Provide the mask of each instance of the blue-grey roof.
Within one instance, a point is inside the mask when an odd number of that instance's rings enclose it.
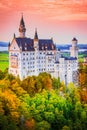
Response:
[[[18,37],[20,38],[15,38],[18,45],[22,50],[23,51],[34,51],[34,40],[29,38],[22,38]],[[55,50],[56,48],[52,40],[50,39],[40,39],[39,41],[38,39],[39,46],[39,50]]]
[[[75,57],[66,57],[62,55],[61,58],[64,58],[66,60],[77,60],[77,58]]]
[[[16,41],[18,45],[22,50],[23,51],[34,51],[33,40],[29,38],[16,38]]]
[[[75,37],[71,40],[74,41],[78,41]]]
[[[56,48],[52,40],[53,39],[40,39],[39,42],[39,50],[55,50]]]
[[[48,53],[45,55],[51,55],[52,56],[54,54],[48,54]]]
[[[15,54],[11,54],[11,56],[13,56],[17,57],[17,55]]]
[[[65,56],[65,60],[77,60],[77,58],[75,57],[68,57],[70,58],[66,57]]]
[[[56,61],[55,64],[59,64],[59,61]]]

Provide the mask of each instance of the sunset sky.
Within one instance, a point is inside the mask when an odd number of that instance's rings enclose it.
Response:
[[[27,30],[26,32],[26,36],[29,37],[33,38],[34,36],[35,28],[37,28],[39,38],[49,38],[53,37],[55,43],[62,44],[70,43],[73,37],[75,37],[78,39],[79,43],[87,43],[87,0],[0,0],[0,41],[11,41],[15,32],[16,36],[19,36],[19,34],[18,30],[21,17],[21,13],[23,13],[24,17],[25,25]]]

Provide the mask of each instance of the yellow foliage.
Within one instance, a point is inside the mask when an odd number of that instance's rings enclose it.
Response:
[[[14,122],[19,123],[20,115],[18,112],[14,111],[13,110],[10,114],[10,119],[11,117],[12,121],[16,121]]]

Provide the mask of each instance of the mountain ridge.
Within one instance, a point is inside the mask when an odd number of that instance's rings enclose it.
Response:
[[[0,47],[8,47],[8,42],[6,42],[0,41]]]
[[[61,50],[69,50],[71,46],[71,44],[65,44],[59,45],[61,44],[58,45],[57,43],[56,47]],[[78,48],[81,49],[87,49],[87,44],[78,44]]]
[[[71,44],[67,43],[69,44],[56,44],[56,47],[61,50],[69,50],[71,46]],[[8,47],[8,44],[10,43],[6,42],[0,41],[0,47]],[[87,49],[87,44],[78,44],[79,49]]]

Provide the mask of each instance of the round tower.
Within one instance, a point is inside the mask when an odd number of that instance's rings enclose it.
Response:
[[[75,38],[73,38],[72,41],[72,46],[70,48],[70,56],[76,58],[74,57],[78,58],[78,45],[77,47],[78,40]]]
[[[25,34],[26,30],[24,21],[23,17],[23,13],[22,15],[20,23],[19,28],[20,37],[23,38],[25,37]]]

